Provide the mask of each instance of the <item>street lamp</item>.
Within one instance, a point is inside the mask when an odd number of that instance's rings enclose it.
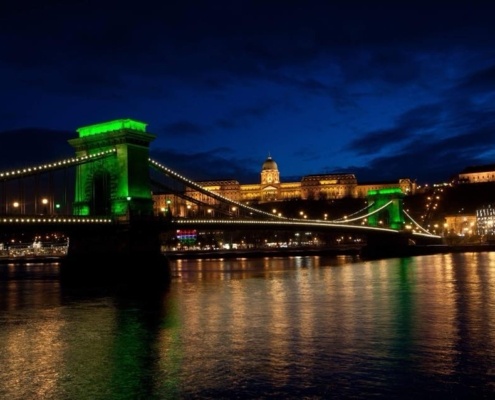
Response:
[[[131,218],[131,206],[132,198],[131,196],[127,196],[126,199],[127,203],[126,212],[126,218],[129,219]]]
[[[43,206],[43,214],[45,215],[47,214],[47,210],[48,200],[47,198],[43,198],[41,202],[42,202]]]
[[[14,209],[14,213],[17,214],[18,212],[19,206],[20,206],[19,202],[15,201],[13,204]]]

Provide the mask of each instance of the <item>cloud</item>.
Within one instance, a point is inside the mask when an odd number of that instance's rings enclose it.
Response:
[[[368,181],[385,180],[392,180],[400,178],[409,178],[431,183],[449,180],[467,166],[489,164],[493,161],[483,156],[487,149],[486,144],[495,142],[495,132],[491,129],[479,129],[445,138],[429,136],[413,140],[396,151],[376,156],[369,161],[366,167],[352,166],[342,169],[349,172],[354,172],[360,178]]]
[[[246,157],[260,157],[260,148],[268,147],[291,175],[317,172],[354,169],[377,179],[394,175],[430,178],[432,174],[444,174],[457,163],[486,161],[492,156],[490,129],[495,132],[493,40],[495,36],[492,5],[450,3],[447,14],[444,5],[402,2],[396,4],[352,2],[292,1],[213,1],[172,0],[161,3],[142,1],[139,5],[114,1],[46,2],[29,1],[6,3],[0,15],[0,71],[3,77],[2,130],[28,126],[42,126],[61,130],[129,115],[150,123],[158,137],[152,149],[206,176],[259,179],[257,169],[260,159],[246,166]],[[0,137],[10,140],[10,135],[3,132]],[[24,151],[31,159],[37,155]]]
[[[495,65],[491,65],[483,70],[479,70],[467,77],[459,84],[458,88],[470,90],[478,92],[493,91],[495,87]]]
[[[352,151],[358,155],[371,155],[383,152],[387,148],[398,145],[400,142],[408,140],[409,136],[407,133],[397,128],[377,131],[364,134],[363,136],[353,140],[345,148]]]

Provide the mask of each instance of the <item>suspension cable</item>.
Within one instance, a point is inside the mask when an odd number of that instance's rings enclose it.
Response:
[[[349,215],[348,217],[350,217],[370,208],[374,203],[374,202],[365,207]],[[348,218],[339,218],[337,219],[329,221],[331,222],[338,222],[343,221]]]
[[[403,211],[404,213],[416,227],[420,229],[423,233],[428,233],[426,234],[432,235],[431,232],[430,232],[424,228],[417,222],[404,210]]]

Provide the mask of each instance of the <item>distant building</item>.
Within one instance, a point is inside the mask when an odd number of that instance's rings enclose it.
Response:
[[[485,207],[476,210],[476,219],[477,231],[478,235],[487,236],[491,236],[495,235],[495,207],[489,206]]]
[[[417,185],[409,179],[400,179],[396,181],[378,182],[371,182],[359,184],[354,174],[348,173],[320,174],[303,176],[300,182],[281,182],[277,164],[270,156],[262,163],[260,184],[240,184],[235,180],[202,181],[197,183],[205,188],[230,199],[245,203],[258,203],[299,199],[305,200],[310,199],[341,199],[346,197],[357,198],[365,198],[369,190],[374,190],[399,187],[406,194],[414,194]],[[191,188],[187,188],[186,195],[202,201],[205,196]]]
[[[495,182],[495,164],[487,164],[489,165],[474,166],[466,167],[458,176],[458,183],[474,183]]]
[[[195,182],[206,189],[222,196],[238,202],[251,205],[261,203],[279,201],[298,200],[296,199],[308,200],[354,198],[365,198],[369,190],[376,190],[388,188],[400,188],[404,194],[414,194],[416,190],[416,183],[407,178],[391,181],[369,182],[359,184],[354,174],[350,173],[342,173],[307,175],[302,177],[301,181],[291,182],[281,182],[278,166],[270,155],[262,164],[259,183],[247,184],[241,184],[236,180],[221,180],[201,181]],[[175,196],[164,194],[155,194],[155,213],[168,209],[166,201],[174,198],[171,208],[172,212],[191,213],[196,209],[194,202],[188,202]],[[208,196],[188,187],[184,195],[196,201],[213,205],[217,202]],[[174,206],[174,202],[180,203]]]
[[[456,214],[445,216],[444,234],[447,235],[470,236],[476,233],[477,219],[476,215],[470,214]]]

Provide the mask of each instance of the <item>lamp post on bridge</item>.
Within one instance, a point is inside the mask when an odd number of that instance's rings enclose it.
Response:
[[[126,199],[127,203],[126,214],[127,221],[130,221],[132,213],[132,208],[131,210],[132,202],[131,204],[132,198],[131,196],[127,196]]]
[[[48,204],[49,202],[47,198],[43,198],[41,202],[42,202],[43,208],[43,215],[47,215],[48,213]]]

